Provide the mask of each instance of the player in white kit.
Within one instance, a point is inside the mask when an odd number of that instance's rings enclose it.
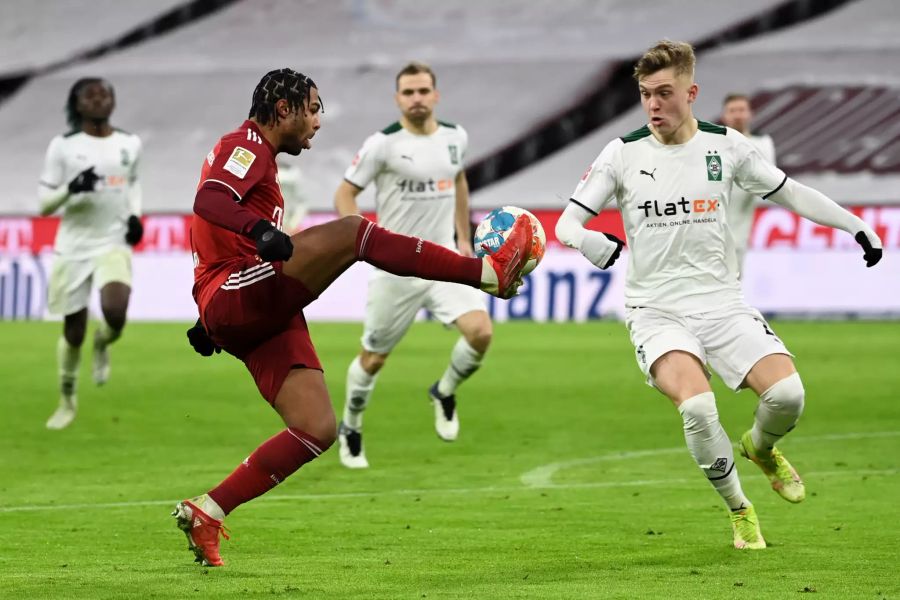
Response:
[[[743,94],[731,93],[724,98],[720,123],[743,134],[747,140],[765,159],[774,164],[776,160],[774,143],[770,135],[762,134],[752,134],[750,127],[753,116],[749,98]],[[733,236],[737,258],[739,274],[743,272],[745,257],[751,233],[756,208],[760,203],[760,197],[745,191],[738,187],[733,187],[727,209],[727,220]]]
[[[81,348],[86,332],[91,287],[100,289],[100,303],[103,315],[93,338],[93,377],[96,384],[103,385],[110,376],[109,345],[119,338],[125,323],[131,283],[131,247],[140,242],[144,231],[141,222],[141,190],[136,173],[142,146],[137,136],[111,127],[109,119],[115,105],[114,91],[110,83],[97,77],[78,80],[71,88],[66,107],[70,132],[53,138],[48,148],[39,186],[40,213],[45,216],[61,210],[62,215],[54,246],[54,259],[48,287],[48,310],[64,317],[64,331],[56,346],[61,394],[58,408],[46,423],[49,429],[62,429],[71,423],[77,412],[77,377]]]
[[[463,161],[468,143],[467,133],[461,126],[436,120],[433,111],[439,97],[433,72],[426,64],[410,63],[396,77],[396,101],[401,113],[400,120],[368,138],[355,157],[335,195],[335,204],[341,216],[358,213],[356,197],[370,182],[375,182],[377,219],[380,225],[393,231],[421,238],[459,251],[464,256],[473,256],[469,215],[468,188]],[[362,442],[362,417],[374,387],[377,375],[390,353],[406,332],[420,309],[425,308],[446,325],[454,324],[462,334],[451,352],[450,363],[443,375],[428,391],[435,411],[435,428],[440,439],[451,442],[457,438],[459,426],[455,395],[456,388],[479,368],[492,337],[492,327],[482,292],[462,285],[397,276],[377,270],[370,281],[361,353],[348,368],[344,413],[339,429],[340,460],[348,468],[367,468],[368,464]]]
[[[789,502],[801,502],[806,492],[799,476],[774,444],[794,427],[804,407],[804,389],[788,350],[757,311],[744,303],[738,278],[738,268],[726,214],[733,185],[783,206],[818,223],[848,231],[862,247],[867,267],[881,259],[881,241],[867,224],[815,190],[790,180],[736,130],[695,120],[691,106],[700,90],[693,79],[695,59],[691,45],[664,40],[646,52],[636,65],[634,74],[649,124],[608,144],[584,175],[556,227],[559,241],[580,251],[593,265],[608,269],[622,249],[622,242],[611,236],[587,230],[584,225],[614,199],[623,218],[629,250],[625,294],[627,312],[626,325],[635,348],[637,361],[649,383],[671,399],[682,415],[686,442],[690,453],[730,509],[735,548],[765,548],[755,511],[741,489],[730,441],[720,423],[706,365],[716,371],[727,385],[736,390],[749,386],[760,398],[753,425],[740,439],[740,453],[760,466],[776,491]]]

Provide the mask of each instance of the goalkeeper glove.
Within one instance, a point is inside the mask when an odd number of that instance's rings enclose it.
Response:
[[[855,239],[863,249],[864,254],[863,256],[867,267],[871,267],[878,263],[882,257],[883,251],[880,245],[880,240],[875,236],[876,243],[878,243],[880,247],[875,247],[865,231],[860,231],[855,235]]]
[[[96,183],[102,178],[94,172],[94,167],[92,166],[79,173],[73,180],[69,181],[68,188],[69,194],[75,194],[95,191]]]
[[[129,245],[134,246],[138,244],[141,240],[144,232],[142,223],[139,217],[135,215],[130,215],[127,221],[127,230],[125,236],[125,240]]]

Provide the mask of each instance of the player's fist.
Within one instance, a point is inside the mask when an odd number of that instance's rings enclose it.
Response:
[[[195,351],[203,356],[208,357],[215,353],[220,353],[221,349],[211,339],[199,319],[198,319],[195,325],[186,331],[189,342]]]
[[[86,192],[91,192],[95,190],[96,185],[100,178],[94,171],[94,167],[92,166],[79,173],[68,185],[68,190],[70,194],[76,194]]]
[[[270,222],[266,220],[259,220],[250,231],[250,237],[256,241],[257,253],[263,261],[285,261],[291,258],[293,251],[293,246],[290,236],[279,230]]]
[[[871,231],[860,231],[855,235],[855,239],[863,249],[863,256],[867,267],[872,267],[881,260],[883,252],[881,245],[881,241],[875,233]]]
[[[144,232],[142,223],[139,217],[135,215],[131,215],[127,221],[127,230],[125,236],[125,240],[129,245],[134,246],[138,244],[141,240]]]
[[[610,246],[611,253],[603,265],[598,265],[602,269],[607,269],[612,266],[619,257],[624,246],[624,242],[616,236],[604,232],[603,235],[615,246]]]

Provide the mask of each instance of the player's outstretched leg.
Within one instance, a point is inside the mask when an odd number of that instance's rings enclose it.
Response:
[[[80,362],[80,353],[85,333],[87,318],[87,309],[83,309],[65,317],[63,336],[57,341],[57,356],[60,391],[59,406],[46,423],[47,429],[58,430],[68,427],[74,420],[78,410],[77,389],[77,379]]]
[[[532,227],[527,215],[521,215],[512,228],[505,244],[494,254],[482,259],[464,257],[454,251],[424,240],[391,232],[359,216],[348,216],[300,232],[291,237],[294,247],[292,258],[283,263],[283,273],[301,281],[311,293],[320,294],[342,273],[355,262],[364,261],[393,274],[460,283],[481,289],[495,296],[506,298],[514,296],[522,282],[521,273],[531,255],[533,240]]]
[[[441,378],[430,387],[428,395],[433,404],[435,416],[435,429],[438,436],[445,441],[455,441],[459,433],[459,418],[455,393],[457,388],[479,369],[492,337],[492,326],[487,312],[482,310],[466,312],[456,320],[456,325],[462,334],[451,352],[450,363]]]
[[[109,345],[116,341],[121,335],[126,319],[127,308],[130,295],[130,286],[120,282],[110,282],[103,286],[100,291],[101,307],[103,318],[95,331],[93,341],[93,360],[92,371],[93,379],[96,385],[103,385],[108,381],[111,370],[109,352]]]
[[[178,503],[173,514],[177,525],[188,537],[190,548],[199,562],[210,567],[224,565],[219,552],[219,536],[224,518],[237,507],[269,491],[305,464],[315,459],[334,442],[336,435],[335,417],[327,392],[322,372],[314,369],[296,368],[289,373],[272,404],[288,427],[266,441],[253,452],[221,483],[206,494]]]
[[[804,404],[804,389],[798,373],[793,374],[777,382],[760,395],[760,401],[756,411],[753,428],[742,435],[739,446],[740,453],[759,467],[770,481],[772,488],[784,499],[793,503],[799,503],[805,499],[805,486],[797,471],[774,444],[793,429],[802,412]]]
[[[742,490],[735,465],[732,445],[719,420],[713,392],[705,392],[684,400],[678,407],[683,419],[685,440],[693,458],[730,509],[734,540],[734,547],[738,549],[761,549],[766,547],[765,542],[760,532],[758,519],[752,506]]]

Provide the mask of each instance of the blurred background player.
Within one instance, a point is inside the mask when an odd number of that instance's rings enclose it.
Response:
[[[293,233],[300,230],[303,221],[309,212],[309,199],[304,183],[304,176],[301,168],[293,162],[289,162],[285,160],[277,160],[277,167],[278,171],[277,178],[285,206],[284,223],[285,231]]]
[[[131,247],[140,242],[144,231],[141,222],[141,192],[137,170],[142,144],[137,136],[112,127],[109,120],[115,106],[114,90],[108,81],[98,78],[83,78],[72,86],[66,104],[66,115],[71,132],[53,138],[48,148],[39,186],[40,213],[46,217],[61,209],[61,221],[55,240],[53,265],[48,288],[48,310],[64,316],[63,336],[58,340],[57,353],[61,393],[59,407],[46,423],[48,429],[62,429],[71,423],[77,412],[76,390],[81,347],[86,333],[91,286],[99,288],[102,316],[93,338],[93,379],[98,386],[104,384],[110,376],[109,345],[120,337],[125,323],[131,288]]]
[[[302,310],[350,266],[360,260],[397,274],[456,281],[505,297],[512,297],[521,283],[520,274],[532,249],[531,223],[523,216],[510,240],[497,253],[483,260],[460,256],[456,252],[417,238],[392,233],[357,215],[341,218],[289,236],[282,231],[284,204],[276,178],[276,154],[283,152],[294,156],[311,147],[311,140],[319,128],[321,103],[315,83],[300,72],[282,68],[265,74],[254,90],[248,119],[238,128],[222,137],[206,158],[195,198],[191,237],[195,264],[193,293],[201,317],[187,335],[194,350],[208,357],[221,348],[244,362],[262,395],[280,415],[286,428],[259,446],[225,479],[206,494],[178,503],[173,513],[199,563],[216,567],[223,564],[218,548],[223,518],[238,506],[260,496],[330,447],[337,435],[334,412]]]
[[[741,489],[730,440],[720,423],[706,365],[711,366],[731,389],[751,388],[760,398],[752,428],[740,438],[740,452],[761,468],[778,494],[792,503],[804,500],[804,482],[774,444],[793,429],[804,407],[804,389],[789,352],[758,311],[744,304],[727,221],[719,217],[729,201],[732,184],[823,225],[848,231],[862,247],[867,267],[881,260],[881,241],[867,224],[819,192],[790,179],[735,130],[696,120],[691,110],[700,88],[694,81],[695,56],[690,44],[663,40],[644,54],[633,69],[649,124],[607,144],[581,181],[557,224],[557,237],[563,244],[579,250],[591,263],[605,270],[613,264],[623,244],[611,236],[587,230],[584,225],[615,199],[622,216],[630,249],[626,285],[626,322],[640,367],[649,382],[672,400],[682,416],[688,451],[730,509],[735,549],[766,548],[755,511]]]
[[[751,194],[738,187],[733,187],[726,213],[726,219],[733,236],[738,263],[739,272],[742,273],[756,208],[760,200],[759,196]],[[741,132],[769,163],[775,164],[775,147],[771,136],[753,134],[750,128],[753,116],[749,98],[745,94],[731,93],[724,98],[722,109],[721,124]]]
[[[377,221],[390,230],[424,239],[460,252],[463,256],[473,257],[468,188],[463,161],[469,143],[466,131],[459,125],[437,120],[433,110],[439,99],[435,75],[428,65],[412,62],[397,73],[395,101],[402,114],[399,121],[370,136],[359,150],[335,193],[335,206],[341,216],[359,214],[356,197],[370,182],[375,181]],[[344,411],[339,433],[341,463],[350,468],[368,468],[362,440],[363,412],[367,406],[379,371],[423,307],[447,326],[454,324],[461,334],[451,353],[450,362],[442,377],[427,391],[435,410],[435,428],[440,439],[454,442],[460,430],[454,391],[479,368],[492,338],[492,327],[483,296],[477,289],[453,283],[407,278],[376,270],[370,278],[361,353],[352,361],[348,369]]]

